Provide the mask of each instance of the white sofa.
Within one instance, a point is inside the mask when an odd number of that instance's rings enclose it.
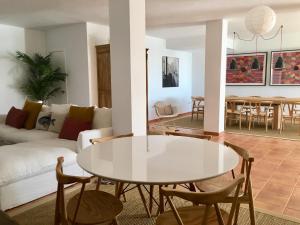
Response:
[[[97,118],[98,124],[102,120],[104,121],[99,124],[105,127],[96,127],[95,122],[92,130],[84,131],[80,133],[77,141],[64,140],[58,138],[58,134],[52,132],[33,129],[33,130],[18,129],[5,125],[5,115],[0,115],[0,141],[8,145],[0,145],[0,209],[3,210],[9,209],[23,204],[52,193],[56,191],[57,185],[55,171],[57,157],[62,156],[65,158],[64,169],[65,173],[75,175],[87,175],[76,163],[76,154],[90,145],[89,139],[94,138],[103,137],[112,135],[111,118],[111,109],[100,109],[103,110],[108,110],[104,113],[94,115],[102,118]]]

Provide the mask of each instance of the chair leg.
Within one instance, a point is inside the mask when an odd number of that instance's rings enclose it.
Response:
[[[101,182],[101,177],[98,177],[96,186],[96,190],[99,191]]]
[[[248,188],[249,202],[249,207],[250,219],[251,225],[256,225],[255,211],[254,206],[253,196],[252,191],[252,186],[250,181],[249,184]]]
[[[240,205],[240,203],[237,203],[235,212],[235,216],[233,225],[237,225],[238,224],[238,220]]]

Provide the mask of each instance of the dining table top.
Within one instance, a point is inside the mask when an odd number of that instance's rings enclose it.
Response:
[[[232,170],[238,165],[239,157],[235,151],[228,147],[222,144],[206,140],[187,137],[156,135],[151,135],[147,136],[136,136],[113,139],[103,143],[99,143],[88,147],[77,155],[77,161],[80,167],[86,171],[96,176],[126,183],[143,184],[158,184],[162,185],[169,184],[177,184],[195,182],[219,176]]]

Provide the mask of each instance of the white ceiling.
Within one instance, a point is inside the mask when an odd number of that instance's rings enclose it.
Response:
[[[291,11],[300,11],[300,0],[146,0],[147,22],[148,27],[187,25],[193,25],[210,20],[222,18],[229,18],[243,15],[248,10],[252,7],[262,3],[270,6],[278,12]],[[108,24],[108,0],[0,0],[0,23],[8,24],[26,27],[38,27],[80,22],[88,21],[105,24]]]

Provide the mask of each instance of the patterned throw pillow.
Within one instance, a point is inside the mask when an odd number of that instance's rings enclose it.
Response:
[[[51,117],[51,113],[49,112],[45,112],[41,111],[38,116],[38,118],[36,124],[36,129],[41,130],[48,130],[49,127],[52,121]]]
[[[52,112],[51,119],[51,121],[48,131],[51,131],[56,133],[60,133],[61,130],[67,115],[66,113],[58,113]]]

